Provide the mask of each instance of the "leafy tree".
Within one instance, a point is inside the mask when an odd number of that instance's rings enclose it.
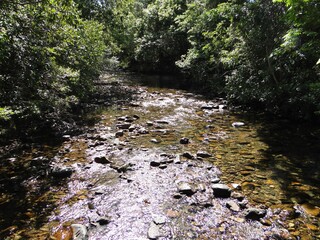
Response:
[[[104,52],[102,25],[96,22],[82,20],[74,2],[70,0],[59,1],[49,0],[43,1],[15,1],[2,5],[0,11],[1,16],[0,25],[0,97],[1,103],[0,107],[12,109],[15,114],[15,119],[20,121],[27,116],[34,118],[42,117],[48,119],[52,115],[63,116],[66,110],[71,107],[87,94],[92,81],[97,75]]]

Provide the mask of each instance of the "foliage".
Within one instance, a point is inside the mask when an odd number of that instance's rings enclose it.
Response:
[[[0,106],[4,108],[8,107],[19,113],[15,118],[20,120],[27,117],[38,117],[47,119],[51,114],[61,116],[71,107],[87,95],[91,85],[92,79],[96,78],[104,53],[103,26],[97,22],[81,19],[77,8],[73,1],[69,0],[59,1],[48,0],[44,1],[13,1],[1,6],[0,13],[1,17],[0,24],[0,98],[1,102]]]

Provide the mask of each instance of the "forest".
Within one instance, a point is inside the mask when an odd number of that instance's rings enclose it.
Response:
[[[88,102],[95,91],[95,82],[102,71],[111,70],[130,71],[149,74],[166,74],[181,75],[196,84],[197,90],[209,97],[223,96],[232,104],[287,117],[291,119],[314,120],[320,117],[320,5],[318,0],[135,0],[1,0],[0,5],[0,114],[1,135],[6,128],[19,129],[27,123],[38,122],[44,127],[52,128],[59,124],[57,119],[65,119],[84,102]]]

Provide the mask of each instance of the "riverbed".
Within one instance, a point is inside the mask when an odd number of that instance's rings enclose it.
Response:
[[[180,90],[178,84],[170,78],[145,77],[122,74],[105,74],[101,79],[102,85],[131,90],[133,95],[131,101],[122,101],[117,104],[97,106],[96,110],[85,114],[84,118],[90,120],[79,135],[68,135],[42,143],[30,143],[23,149],[10,155],[4,154],[1,160],[0,237],[6,239],[71,239],[76,235],[81,239],[234,239],[320,239],[319,223],[320,211],[320,169],[319,130],[315,127],[292,123],[263,115],[237,111],[221,98],[208,100],[189,90]]]

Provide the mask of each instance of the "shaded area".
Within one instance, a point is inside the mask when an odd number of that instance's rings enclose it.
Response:
[[[123,86],[112,74],[107,74],[102,80],[95,82],[96,90],[89,102],[81,103],[74,111],[72,115],[65,116],[67,119],[56,119],[47,126],[40,122],[35,122],[30,125],[24,125],[24,131],[15,129],[8,134],[1,136],[0,143],[0,224],[0,238],[2,239],[11,234],[27,227],[31,229],[39,229],[47,222],[47,218],[57,206],[59,199],[65,196],[67,188],[66,187],[67,178],[62,173],[64,169],[60,169],[62,174],[55,172],[56,160],[62,156],[66,157],[72,149],[65,148],[64,141],[71,137],[63,134],[79,135],[84,132],[91,126],[100,120],[99,111],[107,107],[112,105],[120,107],[125,103],[130,102],[134,97],[135,89]],[[82,152],[72,154],[81,160],[84,157]],[[40,238],[48,236],[36,236]]]

